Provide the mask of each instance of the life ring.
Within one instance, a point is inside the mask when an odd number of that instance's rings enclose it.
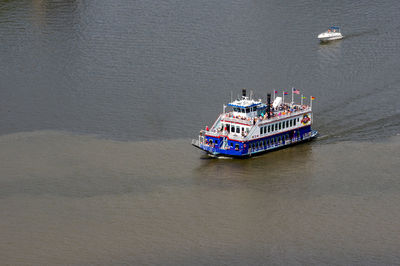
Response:
[[[306,114],[304,115],[303,116],[303,117],[301,121],[302,124],[305,125],[311,120],[310,117]]]

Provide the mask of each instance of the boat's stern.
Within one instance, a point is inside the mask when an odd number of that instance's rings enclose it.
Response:
[[[191,144],[195,147],[206,152],[207,153],[212,156],[221,156],[242,157],[248,155],[248,150],[245,143],[243,142],[231,140],[227,141],[226,137],[215,138],[211,137],[204,137],[200,134],[199,139],[192,139]]]
[[[217,149],[211,145],[207,144],[205,144],[205,142],[198,139],[192,139],[192,140],[191,144],[195,147],[204,151],[211,155],[216,156],[220,153],[216,151],[218,150]]]

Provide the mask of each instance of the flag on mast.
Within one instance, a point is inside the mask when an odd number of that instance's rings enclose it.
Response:
[[[294,92],[296,94],[300,94],[300,91],[296,89],[293,87],[292,90],[292,99],[291,104],[295,103],[294,102]]]
[[[303,105],[303,100],[307,98],[308,97],[303,96],[303,93],[301,96],[301,105]]]
[[[310,107],[312,110],[312,103],[314,99],[315,101],[315,97],[311,96],[310,97]]]
[[[282,94],[282,103],[286,102],[284,101],[285,97],[285,95],[287,95],[289,94],[285,91],[283,91]]]

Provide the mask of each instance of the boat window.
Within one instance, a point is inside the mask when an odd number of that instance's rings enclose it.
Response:
[[[243,108],[239,109],[241,110],[241,113],[245,113],[245,109]]]
[[[236,133],[240,133],[240,127],[238,125],[236,128]]]
[[[265,126],[264,129],[264,134],[268,133],[267,132],[267,126]]]
[[[263,133],[263,127],[260,127],[260,135],[264,134]]]
[[[243,128],[242,126],[241,131],[244,132],[244,127]]]
[[[285,122],[282,122],[282,127],[284,130],[285,126]]]
[[[250,111],[250,109],[248,108],[246,108],[246,113],[249,113]]]
[[[293,120],[290,120],[290,127],[294,126],[293,125]]]
[[[280,121],[279,126],[279,130],[281,130],[282,126]]]
[[[268,132],[270,132],[270,125],[268,125]]]
[[[239,144],[235,144],[235,150],[239,150]]]
[[[287,119],[286,123],[286,127],[289,127],[289,121]]]
[[[231,132],[234,133],[235,131],[235,126],[232,125],[231,128]]]

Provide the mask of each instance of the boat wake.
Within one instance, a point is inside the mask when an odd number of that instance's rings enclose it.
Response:
[[[373,29],[371,30],[361,31],[361,32],[350,34],[345,34],[347,35],[343,38],[351,38],[360,37],[366,35],[379,35],[379,30],[377,29]]]

